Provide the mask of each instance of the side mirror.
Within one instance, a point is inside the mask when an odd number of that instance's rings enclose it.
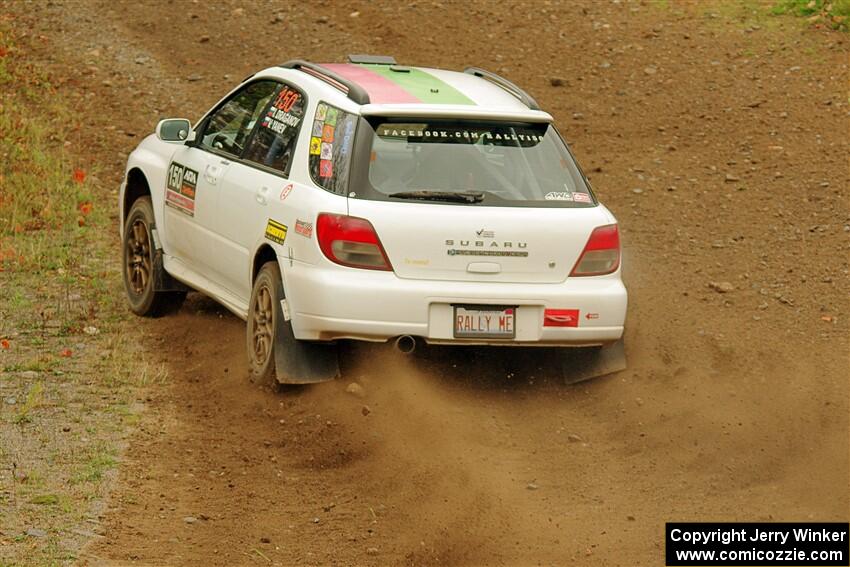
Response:
[[[177,142],[181,143],[189,140],[193,133],[190,121],[186,119],[166,119],[160,121],[157,125],[155,132],[159,140],[166,142]]]

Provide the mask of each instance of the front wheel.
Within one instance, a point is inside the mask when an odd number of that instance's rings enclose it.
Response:
[[[157,316],[167,310],[178,307],[185,297],[186,292],[157,291],[157,283],[163,279],[162,264],[155,248],[152,234],[155,224],[152,205],[150,197],[146,196],[136,200],[129,211],[124,228],[122,261],[123,267],[123,277],[126,293],[131,310],[136,314],[142,316]]]

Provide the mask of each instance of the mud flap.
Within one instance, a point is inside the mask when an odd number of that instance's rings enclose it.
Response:
[[[154,291],[177,292],[189,292],[194,290],[175,279],[164,269],[163,251],[160,242],[157,230],[154,227],[151,232],[155,250],[153,260],[154,284]]]
[[[154,290],[168,292],[189,292],[193,290],[181,282],[175,279],[165,271],[163,264],[162,252],[158,250],[154,257],[154,263],[153,268],[155,276],[154,283]]]
[[[282,384],[308,384],[329,381],[338,378],[340,374],[337,343],[319,343],[296,340],[290,322],[285,320],[280,311],[278,313],[274,349],[276,377],[278,382]]]
[[[562,373],[566,384],[572,384],[624,370],[626,369],[626,362],[623,338],[616,342],[607,346],[595,348],[569,349],[562,349],[561,362]]]

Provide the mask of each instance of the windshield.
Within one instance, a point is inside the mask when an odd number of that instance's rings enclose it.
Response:
[[[548,124],[513,123],[485,121],[412,120],[394,121],[379,118],[371,120],[364,130],[370,141],[357,140],[360,148],[370,147],[368,173],[360,178],[359,188],[369,187],[372,197],[389,200],[410,199],[446,204],[526,206],[594,206],[594,199],[573,158],[554,127]]]

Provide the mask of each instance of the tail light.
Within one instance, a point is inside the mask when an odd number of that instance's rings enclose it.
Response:
[[[572,271],[570,276],[592,276],[608,274],[617,270],[620,262],[620,247],[618,226],[614,224],[595,228],[591,234],[587,243],[582,253]]]
[[[320,213],[317,220],[317,237],[320,248],[328,259],[338,264],[351,267],[377,270],[392,271],[392,267],[383,247],[371,223],[366,219],[336,214]]]

